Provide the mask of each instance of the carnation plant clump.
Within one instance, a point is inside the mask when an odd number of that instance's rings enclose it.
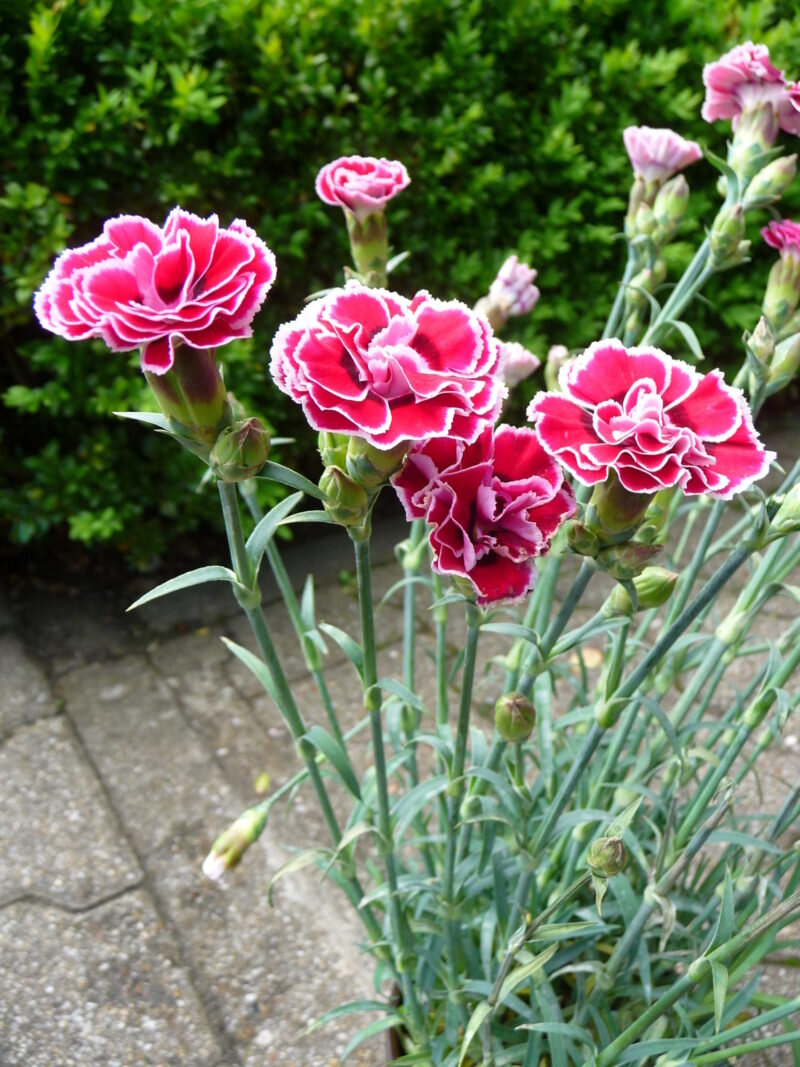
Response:
[[[109,221],[101,238],[61,256],[36,299],[41,324],[72,340],[99,336],[114,350],[142,349],[142,367],[163,414],[131,414],[196,454],[219,489],[231,564],[206,566],[159,585],[137,604],[207,581],[227,581],[251,624],[260,655],[227,642],[268,691],[296,741],[300,770],[217,838],[203,868],[212,879],[226,876],[261,833],[276,802],[301,787],[315,792],[331,845],[295,853],[272,881],[314,863],[355,908],[375,970],[375,999],[341,1005],[318,1021],[354,1015],[352,1048],[382,1030],[394,1033],[393,1063],[437,1065],[706,1065],[786,1043],[800,1057],[800,998],[773,994],[761,983],[761,961],[792,942],[780,932],[800,914],[800,855],[789,839],[800,815],[800,785],[754,821],[743,809],[736,786],[768,758],[798,700],[791,683],[800,659],[800,619],[767,641],[751,633],[758,613],[772,596],[798,593],[787,581],[800,560],[800,462],[779,474],[780,488],[769,497],[758,485],[776,459],[761,443],[755,421],[766,398],[791,382],[800,365],[800,224],[776,219],[763,232],[778,253],[734,383],[668,354],[677,336],[702,360],[689,308],[710,277],[746,265],[745,215],[778,202],[794,177],[796,160],[776,140],[800,133],[800,89],[771,64],[766,47],[747,43],[706,67],[704,119],[733,121],[726,159],[705,151],[718,172],[722,204],[684,275],[668,279],[664,251],[678,236],[690,199],[683,169],[700,161],[701,147],[670,130],[628,128],[623,135],[634,173],[625,225],[628,261],[602,338],[573,338],[550,353],[524,427],[502,422],[507,391],[540,366],[538,356],[496,338],[510,316],[530,313],[539,297],[533,269],[511,256],[476,309],[423,291],[407,297],[392,290],[386,207],[410,182],[402,163],[370,156],[341,158],[321,169],[316,192],[344,212],[354,263],[343,286],[318,295],[275,335],[269,361],[274,382],[316,429],[323,470],[318,485],[269,459],[269,434],[237,403],[221,373],[220,347],[246,335],[276,273],[274,256],[249,227],[175,209],[163,228],[130,215]],[[298,601],[281,561],[274,534],[289,522],[339,524],[353,542],[362,632],[353,635],[314,617],[312,576]],[[379,677],[370,564],[371,514],[381,491],[397,492],[411,527],[400,547],[405,650],[402,677]],[[267,557],[328,715],[326,724],[308,722],[287,683],[261,610],[258,573]],[[325,681],[325,655],[335,643],[352,662],[364,717],[347,731]],[[425,603],[433,614],[436,687],[431,708],[419,693],[415,611]],[[475,713],[476,662],[482,637],[505,641],[488,680],[496,700],[493,727]],[[294,490],[265,515],[258,515],[251,484],[258,477]],[[614,583],[598,612],[578,614],[584,593],[601,572]],[[371,737],[370,767],[360,775],[349,742],[362,727]],[[333,787],[351,794],[351,816],[341,821],[330,798]],[[753,665],[746,682],[730,681],[729,669],[746,656]],[[465,624],[464,648],[454,661],[447,637]],[[587,649],[603,649],[600,675],[587,669]],[[255,513],[255,530],[244,540],[241,503]],[[726,612],[718,599],[726,586],[738,595]]]

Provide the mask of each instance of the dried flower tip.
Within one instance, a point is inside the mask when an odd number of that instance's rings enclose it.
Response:
[[[266,827],[267,817],[265,812],[255,808],[244,811],[227,830],[217,838],[203,864],[202,869],[205,876],[215,881],[220,881],[227,871],[237,866],[245,852],[258,838]]]
[[[621,872],[625,868],[627,861],[626,851],[622,841],[619,837],[598,838],[590,845],[587,856],[587,864],[592,872],[602,877],[609,878]]]

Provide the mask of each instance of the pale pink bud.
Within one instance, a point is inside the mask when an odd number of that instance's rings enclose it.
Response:
[[[539,290],[533,284],[538,273],[524,263],[520,263],[515,254],[507,258],[490,287],[488,297],[482,301],[483,309],[494,328],[499,328],[509,317],[525,315],[533,309],[539,297]]]
[[[514,342],[502,343],[503,375],[505,383],[508,387],[512,388],[531,375],[539,368],[541,362],[536,355],[528,350],[521,344]]]
[[[645,126],[638,127],[630,126],[623,131],[624,144],[634,170],[635,175],[640,176],[648,183],[655,182],[660,184],[684,168],[702,157],[702,150],[697,143],[685,139],[670,129],[656,129]]]

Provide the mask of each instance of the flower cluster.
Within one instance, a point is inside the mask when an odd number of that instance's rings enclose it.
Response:
[[[176,342],[208,350],[251,334],[250,325],[276,276],[275,258],[266,245],[242,220],[236,220],[227,228],[220,228],[216,214],[204,219],[175,207],[162,228],[142,217],[124,215],[108,221],[100,238],[61,255],[36,296],[35,311],[43,327],[72,341],[100,336],[114,352],[142,348],[142,369],[158,376],[169,370],[174,363]]]
[[[447,435],[455,439],[473,441],[485,426],[496,420],[506,391],[501,376],[501,350],[486,321],[457,301],[438,301],[423,291],[410,300],[389,291],[352,284],[308,305],[294,321],[280,327],[271,348],[271,373],[278,387],[302,406],[306,418],[314,429],[363,437],[379,449],[390,449],[402,442]]]
[[[774,220],[761,230],[761,235],[769,246],[779,251],[782,257],[789,257],[800,258],[800,223],[784,219],[782,220]]]
[[[768,47],[747,42],[736,46],[718,60],[706,65],[703,71],[703,81],[706,88],[706,95],[701,116],[708,122],[732,118],[734,128],[743,112],[755,110],[763,105],[770,105],[778,126],[787,133],[800,134],[800,83],[788,83],[783,73],[770,62]]]
[[[543,447],[586,485],[604,482],[612,470],[628,492],[650,494],[676,485],[687,495],[706,494],[727,500],[764,475],[775,455],[763,449],[742,393],[726,385],[719,370],[704,375],[655,348],[627,349],[617,340],[597,342],[562,370],[559,379],[561,393],[543,393],[534,397],[528,411]]]
[[[413,448],[403,469],[391,480],[410,520],[424,517],[430,525],[435,570],[467,580],[475,587],[478,605],[520,600],[534,587],[535,575],[534,558],[546,553],[559,526],[575,514],[575,498],[559,467],[546,453],[532,431],[504,425],[495,429],[487,428],[472,445],[450,439],[437,439]]]
[[[369,215],[383,211],[386,203],[409,184],[410,178],[404,165],[400,162],[383,158],[365,157],[355,155],[334,160],[321,169],[316,180],[316,193],[325,203],[343,208],[353,213],[361,222]]]

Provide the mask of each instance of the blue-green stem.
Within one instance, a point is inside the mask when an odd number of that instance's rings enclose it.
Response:
[[[401,957],[400,976],[404,1005],[410,1014],[414,1029],[421,1035],[425,1032],[423,1015],[409,971],[410,957],[409,932],[403,917],[398,894],[397,874],[389,800],[382,720],[382,696],[378,683],[377,659],[372,598],[369,531],[368,525],[364,536],[357,536],[354,530],[350,531],[355,555],[362,637],[364,703],[370,717],[378,815],[378,829],[381,853],[387,880],[388,896],[387,904],[393,941]]]
[[[710,242],[707,236],[699,247],[693,259],[658,314],[652,322],[641,340],[641,344],[656,344],[666,332],[673,328],[668,321],[680,315],[684,309],[713,273],[713,268],[709,267]]]
[[[244,609],[264,661],[272,678],[278,707],[296,743],[305,735],[306,729],[274,647],[260,604],[253,606],[249,604]],[[219,482],[219,490],[232,564],[240,584],[249,591],[256,592],[256,578],[246,550],[236,487],[233,483]],[[334,847],[341,841],[341,832],[316,760],[312,756],[303,759]],[[357,876],[345,877],[343,883],[348,898],[362,916],[366,928],[374,943],[382,939],[381,927],[370,907],[360,908],[364,893]]]
[[[633,249],[629,244],[628,255],[621,282],[617,290],[614,301],[602,333],[603,339],[615,336],[618,330],[623,311],[627,286],[636,268],[636,257]]]
[[[448,949],[448,971],[451,985],[454,991],[458,983],[457,935],[458,925],[453,915],[455,903],[455,874],[458,838],[456,829],[460,818],[460,809],[465,791],[465,781],[464,774],[477,649],[480,629],[480,612],[476,605],[468,602],[466,607],[467,617],[467,638],[462,678],[462,682],[450,784],[448,788],[449,806],[442,886],[442,900]]]

